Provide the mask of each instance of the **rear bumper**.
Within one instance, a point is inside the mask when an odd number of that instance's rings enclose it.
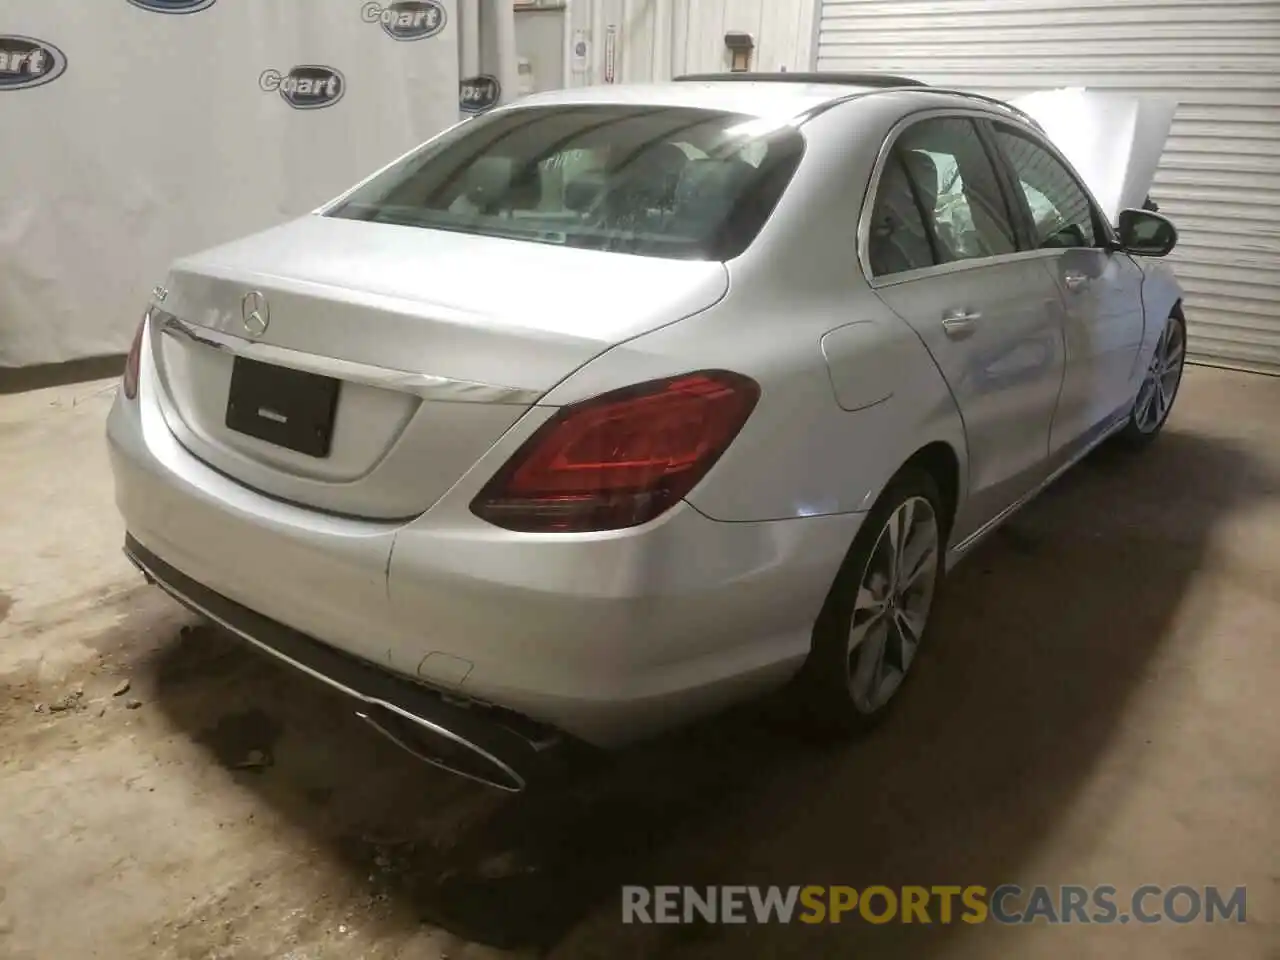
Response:
[[[448,698],[492,705],[546,725],[594,746],[618,747],[787,682],[808,654],[812,624],[863,516],[854,514],[756,523],[712,521],[684,503],[649,525],[625,531],[569,536],[511,534],[472,516],[468,503],[496,466],[486,457],[429,511],[406,525],[345,519],[271,499],[214,470],[190,454],[171,434],[154,399],[154,373],[144,353],[140,396],[132,402],[119,397],[107,425],[117,504],[136,547],[209,593],[264,620],[381,669],[395,682],[442,691]],[[499,463],[522,438],[515,430],[490,453]]]
[[[124,552],[144,576],[186,607],[210,619],[254,647],[345,694],[355,702],[357,714],[385,736],[423,760],[454,773],[508,791],[519,791],[555,769],[568,744],[559,732],[511,712],[472,703],[450,703],[441,694],[354,658],[207,589],[154,555],[131,536],[126,536]]]

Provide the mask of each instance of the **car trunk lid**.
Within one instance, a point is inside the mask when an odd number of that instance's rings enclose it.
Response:
[[[410,517],[429,508],[548,389],[610,346],[706,308],[724,295],[728,275],[720,263],[668,260],[566,248],[548,244],[311,216],[175,263],[150,333],[161,386],[159,401],[172,430],[193,453],[239,481],[277,497],[342,514],[385,519]]]

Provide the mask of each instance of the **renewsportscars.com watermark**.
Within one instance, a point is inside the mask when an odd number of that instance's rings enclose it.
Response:
[[[1246,922],[1246,888],[1142,885],[1123,895],[1112,885],[1037,886],[1026,889],[1016,885],[985,886],[872,886],[864,888],[813,885],[784,887],[736,886],[623,886],[621,902],[623,923],[653,924],[763,924],[864,922],[874,924],[983,924],[1129,924]]]

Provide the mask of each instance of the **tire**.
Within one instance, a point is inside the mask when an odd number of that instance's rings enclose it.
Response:
[[[889,485],[868,515],[833,583],[815,625],[810,656],[801,675],[801,714],[809,730],[822,734],[849,734],[867,730],[879,721],[896,698],[928,635],[931,618],[943,581],[946,536],[949,522],[937,484],[926,470],[908,466]],[[902,561],[892,566],[904,519],[908,525],[905,565],[910,568],[920,561],[910,584],[895,591],[886,589]],[[914,557],[913,543],[926,551]],[[877,597],[877,593],[894,596],[890,602]]]
[[[1186,325],[1180,309],[1176,308],[1168,320],[1136,398],[1127,423],[1117,436],[1123,445],[1136,449],[1144,447],[1153,441],[1163,429],[1177,396],[1185,366],[1186,342]]]

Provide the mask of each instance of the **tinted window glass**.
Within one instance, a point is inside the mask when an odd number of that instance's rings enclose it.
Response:
[[[1097,237],[1092,206],[1086,194],[1066,167],[1051,153],[1021,133],[1003,125],[996,125],[996,137],[1000,148],[1012,165],[1014,173],[1025,196],[1034,222],[1035,242],[1038,248],[1091,247],[1096,245]]]
[[[793,127],[782,128],[745,116],[703,110],[621,105],[528,108],[492,114],[467,122],[358,189],[329,216],[502,237],[585,248],[681,259],[728,259],[742,252],[758,234],[792,177],[803,151],[803,138]]]
[[[874,276],[884,276],[929,266],[935,263],[931,242],[901,156],[895,153],[889,158],[880,180],[869,235],[869,254],[871,271]]]
[[[933,227],[939,262],[945,262],[1009,254],[1018,248],[1007,205],[1001,192],[994,168],[973,122],[959,118],[942,118],[919,122],[908,128],[896,144],[908,168],[918,197]]]

